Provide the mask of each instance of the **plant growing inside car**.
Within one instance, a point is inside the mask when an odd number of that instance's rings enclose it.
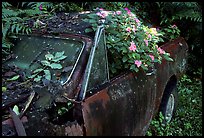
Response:
[[[51,68],[52,69],[62,69],[62,65],[59,63],[60,61],[65,59],[67,56],[64,55],[64,51],[60,52],[56,52],[55,55],[51,54],[52,53],[47,53],[45,56],[45,60],[40,61],[43,66],[43,67],[38,68],[33,71],[33,75],[32,75],[28,78],[34,78],[35,83],[36,82],[39,82],[43,77],[48,80],[50,81],[51,79],[51,74],[49,69]],[[42,73],[43,72],[45,73]]]
[[[162,29],[163,34],[166,34],[164,35],[162,36],[168,40],[172,40],[178,37],[179,35],[180,37],[180,31],[178,27],[174,24],[175,25],[170,25],[167,27]]]
[[[163,41],[161,32],[155,28],[150,28],[144,25],[141,20],[127,8],[123,9],[114,12],[106,11],[101,8],[97,9],[96,13],[92,13],[87,16],[89,17],[83,21],[88,22],[92,25],[92,28],[88,28],[85,32],[95,31],[100,20],[104,20],[106,37],[106,41],[107,47],[112,56],[110,61],[109,68],[113,74],[117,72],[122,69],[129,69],[133,71],[137,72],[141,69],[146,71],[150,68],[152,68],[155,62],[161,63],[162,57],[169,61],[174,61],[170,58],[170,54],[164,51],[162,48],[158,47],[158,43]]]

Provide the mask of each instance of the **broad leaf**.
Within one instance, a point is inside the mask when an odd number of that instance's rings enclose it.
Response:
[[[125,62],[129,59],[125,56],[123,56],[122,61]]]
[[[89,28],[86,28],[85,31],[85,33],[93,32],[93,29]]]
[[[50,66],[50,62],[45,60],[42,60],[41,63],[46,66]]]
[[[127,53],[127,51],[126,47],[122,47],[121,49],[123,53]]]
[[[55,57],[51,54],[49,53],[45,55],[45,58],[48,60],[50,60],[54,58]]]
[[[130,70],[132,70],[136,72],[140,71],[139,70],[139,69],[135,67],[137,66],[133,64],[132,66],[131,64]]]
[[[34,80],[35,82],[39,82],[41,79],[43,77],[38,75]]]
[[[2,92],[6,92],[7,88],[6,87],[2,87]]]
[[[62,68],[61,64],[53,63],[49,66],[53,69],[62,69]]]
[[[42,71],[44,69],[40,68],[33,71],[35,72],[32,73],[37,73]]]
[[[166,60],[171,61],[175,61],[173,59],[168,56],[168,54],[165,54],[163,55]]]
[[[55,54],[55,57],[53,58],[57,58],[63,56],[64,52],[64,51],[60,52],[56,52]]]
[[[66,58],[68,56],[60,56],[62,57],[55,58],[51,61],[57,62]]]
[[[16,80],[21,76],[17,75],[13,77],[12,78],[7,80],[8,81],[15,81]]]
[[[17,105],[16,104],[13,108],[13,111],[17,114],[15,115],[19,115],[20,114],[19,109]]]
[[[35,74],[32,75],[27,78],[33,78],[37,75]]]
[[[47,80],[51,80],[51,74],[49,70],[44,70],[45,76],[45,77]]]

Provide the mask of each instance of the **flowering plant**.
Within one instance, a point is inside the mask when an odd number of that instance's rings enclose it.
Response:
[[[152,68],[155,62],[161,63],[163,56],[166,60],[173,61],[170,57],[170,54],[166,52],[156,44],[163,41],[162,37],[161,39],[162,34],[155,28],[150,28],[142,23],[136,15],[131,12],[128,8],[122,9],[119,11],[112,12],[106,11],[101,8],[95,13],[88,15],[88,19],[83,20],[92,24],[93,30],[96,30],[98,20],[105,19],[105,23],[106,43],[109,52],[113,55],[109,64],[111,72],[115,74],[118,70],[125,69],[129,69],[133,71],[138,72],[140,68],[146,71],[150,68]],[[84,31],[92,31],[88,29]]]
[[[163,29],[162,28],[162,32],[165,34],[164,38],[166,38],[168,40],[172,40],[178,37],[179,35],[180,37],[180,31],[178,27],[174,24],[175,25],[170,25],[167,27]]]

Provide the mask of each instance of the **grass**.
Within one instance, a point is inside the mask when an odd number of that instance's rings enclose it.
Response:
[[[176,113],[174,119],[168,124],[166,126],[162,125],[162,115],[160,115],[158,119],[153,119],[149,128],[146,134],[146,136],[202,136],[202,80],[194,77],[189,77],[191,76],[184,74],[178,84],[179,101]],[[199,72],[195,73],[201,76],[202,72],[202,69],[200,69]]]

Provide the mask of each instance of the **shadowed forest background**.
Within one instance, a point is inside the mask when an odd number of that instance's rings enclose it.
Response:
[[[140,18],[144,22],[150,27],[167,28],[171,25],[176,25],[180,31],[180,35],[185,39],[189,47],[189,51],[186,72],[182,77],[178,84],[179,102],[174,120],[165,126],[162,125],[162,115],[152,121],[151,125],[146,135],[149,136],[202,136],[202,62],[202,47],[201,43],[202,29],[202,2],[99,2],[35,2],[3,2],[2,5],[2,62],[11,55],[12,48],[14,45],[13,41],[19,33],[27,34],[31,33],[32,29],[25,25],[24,21],[37,16],[40,18],[44,15],[54,15],[61,12],[77,12],[91,10],[98,8],[103,8],[104,10],[117,11],[121,8],[128,8]],[[166,36],[165,41],[174,39],[175,32],[172,32],[166,29]],[[1,91],[5,91],[4,86]]]

